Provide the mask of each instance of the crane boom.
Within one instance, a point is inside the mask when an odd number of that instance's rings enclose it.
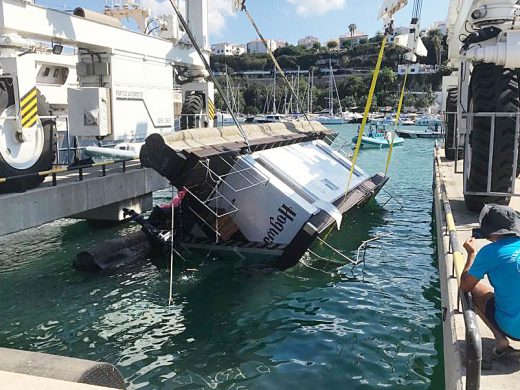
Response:
[[[416,55],[424,57],[427,56],[428,52],[420,37],[420,26],[419,24],[421,16],[423,0],[414,0],[414,3],[409,33],[401,35],[395,36],[392,43],[409,50],[407,54],[407,59],[413,62],[417,60]],[[394,15],[408,4],[408,0],[385,0],[379,12],[379,19],[383,20],[385,24],[385,28],[391,32],[393,29],[393,19]]]
[[[403,8],[408,4],[408,0],[384,0],[384,1],[381,7],[378,15],[378,19],[383,20],[386,26],[391,22],[394,16],[397,12]]]
[[[159,59],[189,66],[193,66],[203,69],[203,64],[193,49],[185,45],[176,45],[172,42],[138,33],[114,26],[93,21],[51,9],[46,8],[17,0],[2,0],[0,4],[0,34],[15,33],[25,38],[57,42],[74,46],[87,48],[93,50],[107,49],[139,55],[145,55],[149,58]]]

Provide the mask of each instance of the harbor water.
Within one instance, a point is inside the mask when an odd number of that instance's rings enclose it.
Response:
[[[169,271],[145,262],[108,273],[86,274],[72,270],[71,263],[78,251],[137,228],[128,225],[100,228],[83,221],[64,220],[0,239],[0,346],[110,362],[120,369],[131,389],[398,389],[443,389],[444,385],[440,291],[436,263],[436,244],[432,222],[432,192],[433,140],[406,140],[404,146],[395,149],[387,189],[398,202],[383,193],[374,201],[344,218],[343,230],[329,233],[327,242],[354,258],[361,242],[381,234],[388,234],[367,249],[364,265],[353,268],[318,243],[298,266],[284,272],[248,267],[248,260],[235,255],[184,253],[185,260],[176,257],[173,288],[173,304],[168,307]],[[387,150],[361,151],[359,165],[370,173],[384,171]],[[332,127],[349,140],[356,134],[357,125]],[[168,200],[169,190],[156,194],[156,203]]]

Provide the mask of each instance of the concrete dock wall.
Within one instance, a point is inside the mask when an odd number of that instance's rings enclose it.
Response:
[[[467,385],[466,376],[466,328],[463,314],[459,311],[458,282],[453,270],[454,257],[451,251],[447,223],[444,212],[442,193],[442,186],[444,186],[446,199],[450,204],[455,226],[457,241],[462,243],[472,236],[472,229],[478,227],[479,214],[468,211],[464,202],[462,173],[455,173],[455,166],[453,161],[449,161],[444,158],[444,152],[439,150],[439,164],[435,164],[434,193],[434,202],[438,248],[438,258],[444,323],[443,328],[446,389],[476,389]],[[492,356],[492,349],[495,344],[494,337],[488,328],[479,317],[476,326],[480,334],[483,356],[480,389],[485,390],[520,390],[520,359],[514,356],[498,359]],[[514,198],[510,206],[520,211],[520,198]],[[477,240],[477,250],[490,243],[486,240]],[[461,262],[465,263],[466,255],[461,254],[456,268],[461,269]],[[520,350],[520,343],[511,342],[511,346]]]
[[[137,166],[128,168],[126,172],[122,172],[120,168],[107,171],[106,176],[102,176],[99,171],[84,173],[83,181],[79,181],[76,173],[65,176],[58,176],[58,186],[52,186],[49,181],[38,188],[22,193],[13,193],[0,196],[0,236],[16,232],[67,217],[75,217],[98,219],[103,214],[107,216],[106,220],[120,220],[121,208],[129,206],[146,209],[151,206],[151,196],[154,191],[168,187],[169,182],[151,169],[143,169]],[[106,208],[101,210],[97,214],[95,209]],[[110,208],[114,209],[112,216]]]

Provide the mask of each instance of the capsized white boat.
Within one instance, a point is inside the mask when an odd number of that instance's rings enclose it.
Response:
[[[243,256],[250,254],[265,255],[265,265],[286,269],[296,264],[320,234],[332,226],[340,227],[344,214],[375,197],[388,180],[382,173],[372,176],[356,166],[350,185],[347,189],[352,164],[347,155],[331,147],[337,135],[317,122],[297,122],[242,126],[252,147],[249,151],[237,128],[189,130],[164,137],[158,134],[149,137],[141,150],[140,158],[143,166],[153,168],[186,194],[179,206],[183,210],[174,214],[183,219],[176,224],[175,240],[179,246],[194,249],[231,252]]]

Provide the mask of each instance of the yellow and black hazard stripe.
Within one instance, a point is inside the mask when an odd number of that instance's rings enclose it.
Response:
[[[20,112],[22,128],[29,128],[33,126],[37,122],[38,118],[38,97],[37,88],[35,87],[26,94],[21,98],[20,103]]]
[[[215,107],[213,102],[209,97],[207,102],[208,104],[207,112],[209,120],[212,121],[215,119]]]

